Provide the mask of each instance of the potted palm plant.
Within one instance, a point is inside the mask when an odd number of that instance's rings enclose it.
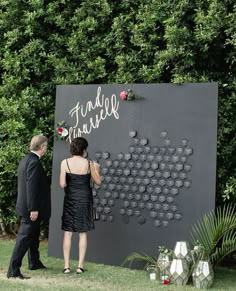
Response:
[[[128,263],[130,267],[134,262],[140,261],[144,266],[144,270],[145,268],[147,271],[148,276],[150,280],[157,280],[160,276],[159,268],[158,267],[157,262],[157,258],[154,256],[150,256],[144,253],[143,254],[141,253],[134,252],[128,256],[124,261],[122,264],[122,265],[126,265]]]
[[[212,211],[204,216],[198,223],[193,226],[191,234],[195,248],[195,262],[193,271],[192,275],[193,283],[197,288],[209,288],[213,281],[213,268],[220,263],[223,258],[236,250],[236,210],[235,205],[231,204],[216,208],[216,211]]]
[[[216,211],[212,211],[209,213],[203,216],[203,218],[194,225],[191,232],[192,240],[194,246],[200,244],[204,249],[205,255],[208,256],[210,261],[214,267],[220,263],[223,258],[236,250],[236,205],[229,204],[217,208]]]

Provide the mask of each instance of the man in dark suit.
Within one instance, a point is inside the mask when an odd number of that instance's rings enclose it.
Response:
[[[30,145],[30,152],[20,161],[18,169],[18,191],[16,209],[17,214],[21,217],[21,221],[8,271],[7,276],[9,278],[29,279],[21,273],[20,268],[22,264],[22,260],[28,250],[28,262],[30,270],[34,270],[46,268],[40,260],[39,250],[39,246],[40,224],[42,221],[49,220],[51,213],[51,207],[50,188],[48,181],[41,164],[40,159],[46,152],[48,142],[46,136],[38,135],[32,138]]]

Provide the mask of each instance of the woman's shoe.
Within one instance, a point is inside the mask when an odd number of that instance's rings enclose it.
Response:
[[[70,268],[64,268],[63,273],[65,274],[69,274],[71,272]]]
[[[84,269],[80,267],[78,267],[76,271],[76,274],[79,274],[84,273]]]

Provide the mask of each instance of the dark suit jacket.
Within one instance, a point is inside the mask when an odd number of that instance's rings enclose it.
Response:
[[[51,212],[51,206],[50,187],[42,166],[38,156],[32,152],[28,154],[20,161],[18,169],[18,190],[16,207],[16,211],[18,215],[22,217],[29,218],[30,212],[33,211],[39,211],[39,218],[43,220],[49,219]]]

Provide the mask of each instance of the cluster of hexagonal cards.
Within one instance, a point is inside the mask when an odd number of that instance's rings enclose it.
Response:
[[[119,207],[119,215],[121,215],[124,223],[129,223],[130,219],[137,219],[138,224],[143,224],[151,221],[157,227],[167,227],[171,220],[181,220],[182,214],[179,210],[175,202],[176,196],[181,194],[181,189],[191,187],[191,180],[189,176],[192,166],[188,158],[194,153],[187,139],[182,139],[179,146],[175,146],[170,139],[166,131],[161,131],[162,144],[152,146],[151,141],[146,138],[139,137],[136,130],[131,130],[129,134],[131,141],[126,153],[123,152],[112,155],[108,152],[96,152],[95,155],[97,160],[101,166],[102,186],[95,186],[93,190],[94,202],[101,221],[114,221],[115,217],[113,207]]]

